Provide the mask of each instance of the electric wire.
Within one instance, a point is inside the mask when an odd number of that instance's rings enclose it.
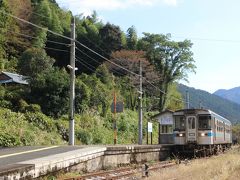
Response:
[[[0,10],[1,13],[2,11],[2,13],[18,20],[27,24],[29,24],[35,27],[49,32],[60,37],[70,40],[74,40],[72,38],[65,36],[55,32],[48,29],[35,24],[23,19],[6,12],[2,10]],[[139,76],[139,75],[123,67],[122,66],[115,63],[111,61],[105,57],[88,47],[80,42],[75,40],[75,42],[85,48],[102,58],[118,67],[123,69],[130,73],[135,75],[138,76]]]
[[[95,70],[96,69],[92,66],[93,67],[94,69],[93,69],[88,66],[91,66],[89,63],[86,62],[82,59],[76,56],[77,57],[76,60],[78,62],[85,67],[90,70],[96,73],[98,75],[102,77],[103,78],[105,78],[103,75],[97,72],[95,72]],[[135,89],[136,87],[126,82],[122,82],[122,83],[131,87]]]
[[[186,37],[176,36],[172,36],[173,38],[186,39],[201,41],[217,42],[232,43],[240,43],[240,40],[223,39],[215,39],[207,38],[193,37]]]
[[[49,17],[35,12],[28,9],[20,8],[19,7],[17,8],[28,12],[32,14],[36,15],[40,17],[48,18],[49,19],[53,19]],[[33,9],[34,9],[34,8],[33,7]]]
[[[61,49],[54,48],[48,47],[43,47],[43,49],[46,49],[56,51],[68,53],[70,53],[70,51]],[[30,45],[32,46],[25,46],[29,48],[31,47],[34,47],[38,48],[38,46],[34,45]],[[8,41],[6,42],[11,42],[9,41]]]
[[[77,51],[81,52],[82,53],[94,61],[100,65],[102,64],[95,59],[83,51],[76,47]],[[112,71],[116,73],[122,75],[126,75],[116,70],[112,69]],[[132,84],[131,82],[130,85],[128,84],[130,86],[133,88],[137,88],[133,85]],[[129,76],[125,76],[130,80],[131,81],[131,78]],[[88,63],[86,64],[89,64],[92,68],[96,68],[94,67]]]
[[[87,49],[93,53],[97,55],[107,61],[124,70],[125,70],[130,73],[137,76],[141,76],[139,74],[135,73],[134,72],[129,70],[130,69],[125,68],[122,66],[118,64],[113,62],[114,61],[111,61],[107,58],[103,56],[97,52],[93,50],[85,45],[78,41],[76,41],[76,43]]]
[[[55,48],[48,47],[44,47],[44,49],[47,49],[61,52],[66,52],[70,53],[70,51],[66,50],[59,49]]]
[[[19,35],[25,37],[33,39],[40,39],[37,37],[32,36],[17,32],[9,31],[8,32]],[[59,42],[50,40],[46,40],[46,42],[57,44],[61,45],[70,46],[70,44]]]
[[[171,37],[175,38],[186,39],[195,40],[204,41],[215,42],[213,41],[218,42],[236,43],[240,43],[240,40],[223,39],[217,39],[207,38],[203,37],[205,38],[195,37],[190,37],[176,36],[172,35]],[[19,8],[20,9],[21,9],[36,15],[40,17],[49,18],[47,19],[52,19],[52,18],[38,13],[31,11],[27,9]],[[104,51],[101,47],[94,43],[88,38],[85,36],[81,36],[87,40],[96,47],[98,47],[98,49],[104,52]]]
[[[73,41],[73,39],[71,38],[60,34],[48,29],[35,24],[23,19],[6,12],[7,11],[1,10],[0,11],[0,12],[11,17],[16,19],[24,23],[31,25],[35,27],[49,32],[57,36]],[[92,52],[93,53],[97,55],[105,60],[118,67],[125,70],[131,74],[138,76],[142,76],[138,74],[125,68],[118,64],[111,61],[107,58],[103,56],[97,52],[88,47],[80,42],[76,40],[74,40],[76,43]],[[162,90],[158,88],[160,92],[164,93],[165,94],[167,93]],[[147,81],[151,86],[152,84],[152,86],[157,88],[157,87],[153,85],[153,84],[148,81]]]
[[[92,71],[93,72],[95,72],[95,70],[91,68],[87,65],[83,62],[85,61],[82,61],[77,58],[76,59],[77,63],[78,62],[86,68]],[[99,73],[99,75],[100,75],[100,74]]]
[[[77,47],[76,46],[76,50],[83,54],[95,62],[99,65],[100,65],[102,64],[95,59],[83,51],[81,50]],[[116,70],[112,69],[112,71],[116,73],[122,75],[126,75]]]
[[[83,61],[85,60],[75,55],[76,59],[81,60],[81,62],[85,63],[86,64],[91,67],[93,72],[94,72],[96,68],[90,64],[85,61]]]
[[[87,68],[90,70],[94,72],[95,72],[95,67],[85,61],[83,61],[85,60],[79,57],[77,55],[76,58],[78,61],[78,62],[82,63],[81,62],[85,64],[84,67],[89,66],[91,67],[91,69]],[[130,85],[128,82],[128,84],[125,82],[122,83],[129,85],[127,86],[129,86],[133,88],[137,88],[135,86],[130,83]],[[101,74],[97,73],[99,75],[102,77],[103,77]],[[131,80],[130,77],[127,76],[128,79]],[[91,55],[90,58],[92,58]],[[80,59],[81,61],[82,62],[79,61]],[[94,58],[93,60],[95,60]]]
[[[16,19],[24,23],[31,25],[35,27],[49,32],[55,35],[69,40],[73,40],[72,38],[65,36],[53,31],[41,26],[37,25],[33,23],[23,19],[11,14],[6,12],[7,11],[1,10],[0,11],[0,12],[11,17]]]
[[[24,37],[35,39],[39,39],[38,40],[40,39],[37,37],[35,37],[21,33],[10,31],[8,31],[8,32],[20,35]],[[70,52],[67,50],[60,49],[49,47],[44,47],[44,49],[46,49],[58,51],[65,52]],[[48,42],[61,45],[68,46],[70,45],[68,44],[59,42],[48,40],[45,41]]]

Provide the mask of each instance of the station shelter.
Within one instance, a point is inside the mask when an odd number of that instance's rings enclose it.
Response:
[[[157,114],[150,118],[158,122],[159,124],[158,141],[159,144],[173,144],[173,111],[169,110],[167,110],[162,112],[158,114]]]

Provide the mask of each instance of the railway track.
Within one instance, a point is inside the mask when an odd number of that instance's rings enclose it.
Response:
[[[92,173],[87,174],[75,177],[64,179],[65,180],[116,180],[114,179],[123,180],[135,180],[142,179],[143,176],[147,176],[149,171],[156,171],[161,169],[170,167],[175,166],[182,163],[186,165],[190,163],[190,161],[196,158],[190,157],[182,158],[178,157],[173,154],[174,158],[175,156],[175,161],[164,161],[152,164],[148,164],[138,165],[140,166],[130,167],[120,168],[112,170],[98,172]],[[203,156],[205,157],[198,157],[201,158],[208,159],[209,157],[207,156]],[[143,167],[146,167],[145,165],[148,167],[147,170]]]
[[[121,168],[114,170],[105,171],[101,172],[92,173],[76,177],[68,178],[64,180],[112,180],[119,179],[117,180],[137,179],[141,179],[142,175],[147,176],[149,171],[153,171],[158,170],[162,168],[166,168],[169,167],[174,166],[177,164],[175,162],[163,161],[165,162],[161,162],[150,165],[149,166],[146,170],[145,166],[146,168],[145,164],[141,166],[133,167]]]

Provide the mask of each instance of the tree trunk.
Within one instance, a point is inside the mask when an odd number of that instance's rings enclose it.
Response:
[[[161,82],[160,86],[159,87],[161,91],[160,90],[159,103],[159,112],[162,112],[165,108],[167,96],[168,90],[168,83]]]

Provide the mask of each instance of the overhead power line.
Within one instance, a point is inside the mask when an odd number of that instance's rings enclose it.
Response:
[[[76,50],[83,54],[95,62],[99,65],[101,65],[101,63],[86,53],[78,48],[77,46],[76,49]],[[112,70],[112,71],[118,74],[123,75],[124,75],[124,74],[120,72],[113,69]]]
[[[90,70],[95,71],[95,67],[85,61],[83,61],[85,60],[81,58],[77,56],[76,55],[76,59],[81,60],[82,63],[86,64],[92,68],[92,69]],[[79,62],[80,62],[80,61],[79,60]]]
[[[77,47],[76,46],[77,51],[78,51],[86,56],[91,59],[99,65],[102,63],[99,62],[95,59],[83,51],[81,50]]]
[[[88,66],[90,64],[86,65],[84,62],[84,61],[79,60],[79,58],[76,58],[77,63],[78,62],[86,68],[93,72],[96,70],[94,69],[93,69]],[[99,75],[100,75],[100,74],[99,73]]]
[[[55,48],[45,47],[43,47],[43,49],[47,49],[60,52],[71,53],[67,50],[59,49]],[[34,47],[39,48],[39,47],[35,45],[30,45],[32,46],[25,46],[28,47]],[[10,42],[12,41],[8,41],[6,42]]]
[[[39,39],[39,38],[24,34],[16,32],[8,31],[8,32],[20,35],[24,37],[35,39]],[[69,51],[67,50],[60,49],[49,47],[44,47],[42,48],[46,49],[62,52],[68,52],[69,54]],[[55,41],[47,40],[46,41],[51,43],[63,45],[68,46],[70,45],[68,44]],[[33,46],[35,47],[34,44]]]
[[[225,42],[230,43],[240,43],[240,40],[224,39],[217,39],[202,37],[204,38],[196,37],[192,37],[180,36],[176,36],[172,35],[171,37],[175,38],[188,39],[192,40],[207,41]],[[33,14],[38,16],[41,17],[45,18],[52,19],[52,18],[38,13],[31,11],[27,9],[19,8]],[[100,50],[104,52],[104,50],[99,46],[95,43],[93,43],[90,39],[85,36],[82,37],[85,38],[89,42],[99,49]]]
[[[236,40],[224,39],[217,39],[207,38],[193,37],[189,37],[175,36],[171,36],[174,38],[186,39],[195,40],[202,41],[217,42],[232,43],[240,43],[240,40]]]
[[[135,73],[134,72],[129,70],[118,64],[113,62],[114,61],[111,61],[107,58],[98,53],[90,48],[83,44],[78,41],[76,41],[76,43],[87,49],[93,53],[97,55],[107,61],[124,70],[125,70],[130,73],[134,75],[139,76],[139,74]]]
[[[61,52],[66,52],[70,53],[70,51],[66,50],[58,49],[56,48],[44,47],[44,49],[47,49]]]
[[[12,33],[25,37],[33,39],[38,39],[39,41],[39,38],[37,37],[32,36],[17,32],[9,31],[8,32]],[[70,44],[59,42],[50,40],[46,40],[46,42],[57,44],[67,46],[71,45]]]
[[[28,21],[11,14],[6,12],[7,11],[1,10],[0,11],[0,12],[11,17],[16,19],[24,23],[31,25],[35,27],[49,32],[55,35],[69,40],[73,40],[72,38],[65,36],[53,31],[46,28],[40,26]],[[76,43],[92,52],[93,53],[97,55],[107,61],[122,69],[123,69],[131,74],[135,75],[136,76],[140,76],[140,75],[118,64],[111,61],[107,58],[95,51],[78,41],[75,40]],[[152,86],[156,88],[161,92],[165,94],[167,93],[165,92],[159,88],[153,85],[153,84],[146,80],[146,82],[147,82]],[[180,99],[179,99],[179,100],[183,101]],[[64,49],[63,51],[65,51]]]
[[[57,36],[70,40],[72,40],[72,38],[65,36],[53,31],[48,29],[44,27],[42,27],[33,23],[23,19],[11,14],[6,12],[7,11],[1,10],[0,11],[0,12],[11,17],[16,19],[27,24],[31,25],[35,27],[49,32]]]
[[[72,40],[72,39],[68,37],[55,32],[48,29],[35,24],[23,19],[6,12],[2,10],[0,10],[3,14],[7,15],[20,21],[31,25],[40,29],[45,30],[53,34],[66,39],[71,40]],[[78,44],[92,52],[102,58],[118,67],[123,69],[130,73],[135,75],[138,76],[139,76],[139,75],[123,67],[122,66],[115,63],[111,61],[105,57],[95,51],[78,41],[74,41]]]
[[[85,61],[83,61],[85,60],[77,56],[76,57],[76,61],[78,62],[88,69],[94,72],[95,72],[95,67]],[[122,83],[127,85],[133,88],[137,88],[136,87],[126,82],[122,82]],[[105,78],[103,75],[97,72],[95,73],[104,78]]]

